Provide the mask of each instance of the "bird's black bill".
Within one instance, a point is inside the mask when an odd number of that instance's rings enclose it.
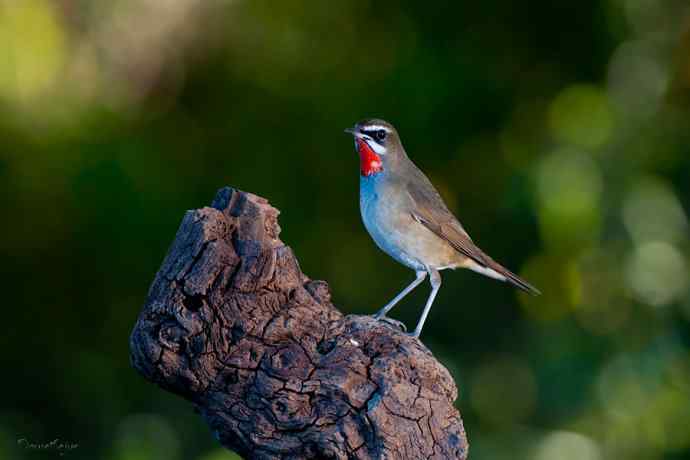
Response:
[[[350,134],[354,135],[356,132],[354,128],[348,128],[344,130],[344,132]]]

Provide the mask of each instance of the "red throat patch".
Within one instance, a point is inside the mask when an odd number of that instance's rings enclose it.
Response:
[[[379,173],[383,171],[383,164],[381,159],[371,148],[366,142],[358,138],[356,140],[358,152],[360,156],[360,175],[367,177]]]

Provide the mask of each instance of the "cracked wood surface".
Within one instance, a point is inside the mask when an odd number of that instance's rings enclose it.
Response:
[[[458,393],[452,377],[421,342],[367,316],[345,316],[332,305],[328,284],[304,276],[291,249],[279,239],[278,212],[261,197],[228,188],[221,189],[210,207],[187,212],[165,260],[154,281],[130,339],[131,363],[145,378],[192,402],[211,428],[219,442],[248,459],[466,459],[468,446],[460,415],[453,405]]]

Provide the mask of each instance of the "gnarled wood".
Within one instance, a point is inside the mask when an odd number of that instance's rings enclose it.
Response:
[[[461,417],[453,405],[458,392],[450,374],[419,341],[367,316],[343,316],[332,304],[327,283],[306,278],[290,248],[279,239],[278,211],[256,195],[225,188],[220,191],[210,207],[187,212],[166,258],[155,279],[130,340],[132,365],[147,379],[193,403],[223,445],[250,459],[449,459],[466,459],[468,446]]]

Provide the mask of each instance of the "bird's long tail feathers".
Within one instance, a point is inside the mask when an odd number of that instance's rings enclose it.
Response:
[[[487,257],[487,264],[483,265],[473,261],[469,268],[474,271],[483,275],[506,282],[532,295],[539,295],[542,293],[533,286],[512,272],[491,259]]]

